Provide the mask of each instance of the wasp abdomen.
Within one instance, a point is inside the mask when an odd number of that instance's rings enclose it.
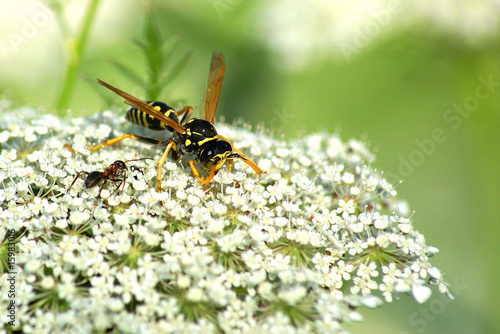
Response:
[[[174,130],[169,126],[155,118],[142,111],[135,108],[130,108],[126,114],[126,119],[131,122],[149,129],[157,131],[166,130],[173,132]],[[176,122],[179,123],[178,117],[173,108],[162,102],[156,101],[147,101],[148,104]]]

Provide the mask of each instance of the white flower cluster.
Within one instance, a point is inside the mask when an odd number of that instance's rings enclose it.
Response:
[[[243,162],[236,161],[230,174],[224,167],[216,176],[206,193],[183,162],[167,161],[162,169],[163,185],[161,193],[156,192],[156,163],[163,149],[130,140],[89,153],[89,147],[130,130],[125,120],[108,111],[87,119],[60,119],[28,108],[9,110],[8,103],[0,102],[0,242],[14,229],[16,240],[16,324],[8,329],[21,329],[26,333],[84,333],[114,331],[126,333],[200,333],[221,332],[332,333],[345,332],[343,324],[361,320],[358,307],[374,307],[391,301],[402,293],[411,293],[419,303],[430,297],[430,286],[435,285],[441,293],[450,294],[440,272],[427,261],[438,249],[426,245],[424,237],[414,230],[410,219],[397,212],[396,191],[370,164],[374,158],[360,141],[344,143],[336,136],[318,133],[288,143],[234,126],[217,124],[218,130],[255,161],[266,174],[258,176]],[[84,185],[85,173],[68,189],[79,172],[103,171],[116,160],[123,161],[145,157],[154,159],[127,162],[128,168],[124,184],[116,191],[117,181],[86,189]],[[0,244],[1,268],[0,309],[5,310],[9,304],[7,277],[9,272],[4,249],[6,242]]]

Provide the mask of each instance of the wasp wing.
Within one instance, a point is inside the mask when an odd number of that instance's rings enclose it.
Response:
[[[214,124],[214,117],[219,97],[222,81],[224,76],[225,68],[225,62],[222,53],[215,51],[213,54],[209,71],[206,94],[205,107],[205,115],[204,119]]]
[[[166,116],[162,113],[155,109],[150,105],[146,102],[127,93],[97,78],[98,83],[111,90],[118,95],[125,99],[125,103],[131,106],[144,112],[153,117],[166,124],[181,134],[185,133],[184,127],[170,118]]]

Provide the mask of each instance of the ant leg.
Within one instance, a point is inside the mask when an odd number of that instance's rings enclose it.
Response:
[[[81,174],[85,173],[87,175],[91,173],[84,171],[80,171],[82,172],[79,172],[71,184],[67,191],[69,192],[69,191],[72,187],[76,181],[80,176]]]
[[[126,173],[126,171],[124,171],[123,179],[122,180],[120,185],[123,185],[122,190],[123,191],[125,187]]]
[[[101,184],[97,198],[99,198],[101,194],[103,188],[107,181],[107,179],[104,179],[103,183]]]
[[[123,187],[122,191],[124,189],[125,183],[125,179],[126,175],[124,175],[123,178],[111,179],[109,180],[115,183],[116,185],[117,181],[119,183],[117,187],[116,187],[114,192],[116,193],[122,185],[123,183]]]

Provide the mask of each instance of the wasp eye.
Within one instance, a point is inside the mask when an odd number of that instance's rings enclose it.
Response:
[[[203,161],[210,161],[213,157],[215,155],[214,150],[210,149],[204,149],[200,154],[200,160]]]

